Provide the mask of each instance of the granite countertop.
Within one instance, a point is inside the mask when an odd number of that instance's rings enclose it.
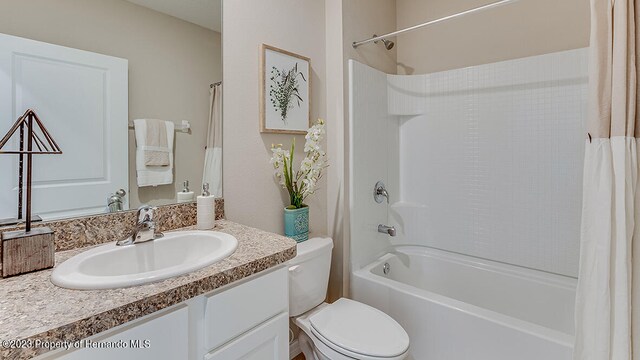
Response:
[[[214,230],[230,234],[238,238],[238,247],[230,257],[197,271],[155,283],[127,288],[104,290],[71,290],[58,287],[50,282],[51,269],[8,278],[0,280],[0,341],[10,340],[77,341],[192,298],[282,263],[294,257],[296,253],[296,243],[291,239],[224,220],[217,220]],[[0,345],[0,359],[27,359],[48,351],[41,348],[10,349]],[[56,253],[56,265],[87,249],[82,248]]]

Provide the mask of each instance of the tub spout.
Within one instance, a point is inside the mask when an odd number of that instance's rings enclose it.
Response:
[[[395,237],[396,235],[396,231],[395,227],[391,226],[391,227],[381,224],[379,224],[378,227],[378,232],[387,234],[390,236]]]

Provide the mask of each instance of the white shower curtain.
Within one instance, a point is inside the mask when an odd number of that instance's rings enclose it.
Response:
[[[587,127],[588,135],[585,154],[580,266],[576,305],[576,335],[574,353],[574,360],[640,360],[639,332],[640,292],[640,202],[638,195],[638,130],[637,123],[638,85],[636,76],[637,60],[636,47],[640,38],[636,30],[637,10],[635,0],[591,0],[591,33],[589,98]]]
[[[218,198],[222,196],[222,107],[222,84],[215,84],[210,91],[210,105],[209,120],[203,177],[203,183],[209,183],[210,187],[210,194]]]

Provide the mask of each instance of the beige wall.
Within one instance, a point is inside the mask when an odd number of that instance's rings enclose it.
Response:
[[[387,73],[395,73],[398,47],[388,50],[380,43],[361,46],[355,49],[351,46],[353,42],[370,38],[374,34],[379,35],[396,30],[396,0],[343,0],[343,19],[345,66],[348,59],[352,59]],[[348,86],[348,76],[345,81],[345,86]],[[348,68],[344,67],[346,71],[348,75]]]
[[[421,74],[535,55],[589,46],[589,0],[535,0],[518,2],[400,35],[395,39],[398,50],[398,74]],[[397,0],[397,25],[399,29],[489,3],[494,0]]]
[[[352,53],[349,45],[354,38],[367,37],[378,27],[369,18],[386,25],[383,29],[395,29],[395,0],[375,0],[376,6],[368,7],[369,0],[307,0],[303,1],[283,0],[253,1],[244,0],[224,3],[223,10],[225,100],[224,105],[224,189],[226,213],[228,219],[267,230],[282,233],[282,209],[288,198],[273,179],[273,170],[269,163],[271,143],[290,143],[291,136],[259,133],[258,81],[259,47],[262,42],[310,57],[314,74],[312,82],[313,89],[312,118],[325,117],[327,122],[327,149],[330,165],[326,172],[324,188],[308,201],[311,208],[311,230],[314,235],[330,235],[334,240],[333,260],[328,298],[332,301],[343,295],[343,278],[348,277],[348,272],[343,272],[343,263],[348,263],[348,243],[344,242],[348,206],[345,182],[348,171],[344,157],[348,124],[345,120],[347,98],[342,96],[347,94],[347,54],[386,71],[395,71],[395,52],[388,53],[381,48],[367,49]],[[299,143],[305,140],[300,136],[295,140]]]
[[[156,118],[170,120],[190,120],[193,131],[191,135],[176,133],[175,154],[176,173],[174,184],[155,188],[144,188],[138,192],[135,177],[134,157],[130,156],[129,166],[130,184],[130,197],[132,208],[141,203],[166,203],[175,201],[176,192],[182,190],[182,180],[188,179],[196,191],[201,185],[209,103],[209,84],[222,79],[221,58],[221,34],[161,13],[120,0],[3,0],[0,5],[0,32],[55,44],[128,59],[129,63],[129,118]],[[131,155],[135,147],[133,131],[129,131],[129,147]]]
[[[311,118],[326,117],[325,66],[325,2],[316,0],[235,0],[223,2],[223,32],[225,36],[223,47],[223,58],[225,93],[224,99],[223,164],[225,208],[227,219],[277,233],[283,233],[283,208],[287,205],[288,197],[275,181],[273,169],[269,162],[272,144],[290,144],[293,136],[289,135],[263,134],[259,133],[259,69],[260,45],[264,43],[308,57],[311,61]],[[323,235],[327,233],[326,181],[322,181],[321,190],[305,201],[310,207],[310,230],[313,235]],[[296,155],[297,161],[301,161],[304,136],[296,136],[297,150]],[[329,149],[328,154],[331,167],[335,156],[333,149]],[[333,119],[327,119],[327,127],[334,126]]]

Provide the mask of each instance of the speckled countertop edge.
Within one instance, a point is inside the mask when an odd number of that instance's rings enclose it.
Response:
[[[155,283],[127,288],[104,290],[70,290],[57,287],[50,282],[51,269],[0,280],[0,340],[10,340],[23,339],[47,341],[76,341],[99,333],[221,287],[288,261],[296,255],[296,242],[288,238],[220,219],[213,230],[231,234],[238,239],[238,248],[231,256],[219,262],[194,272]],[[0,347],[0,359],[28,359],[49,351],[41,348],[11,349]],[[56,253],[56,265],[87,249],[83,248]]]

